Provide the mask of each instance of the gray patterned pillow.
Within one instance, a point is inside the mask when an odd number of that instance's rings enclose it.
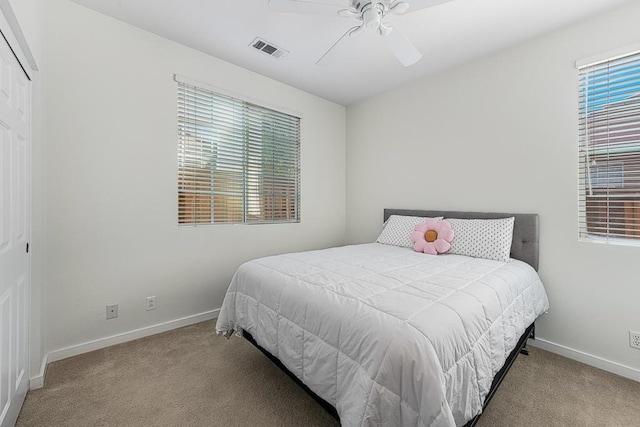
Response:
[[[413,248],[413,244],[410,238],[411,234],[418,223],[423,222],[428,218],[424,217],[391,215],[385,223],[382,231],[376,241],[378,243],[410,248]],[[441,220],[443,218],[438,216],[437,219]]]
[[[488,259],[507,262],[510,261],[510,253],[513,235],[514,217],[500,219],[464,219],[446,218],[454,231],[454,238],[448,253]]]

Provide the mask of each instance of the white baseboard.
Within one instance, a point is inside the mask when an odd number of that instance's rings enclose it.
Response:
[[[43,357],[38,375],[29,379],[29,390],[35,390],[44,387],[44,381],[46,369],[48,362],[48,354],[45,354]]]
[[[640,382],[640,370],[617,363],[586,353],[576,350],[551,342],[537,338],[533,340],[529,339],[528,344],[530,345],[583,363],[621,376]]]
[[[103,348],[156,334],[174,329],[213,319],[218,316],[220,309],[216,309],[202,313],[181,318],[119,334],[94,340],[88,342],[67,347],[49,352],[47,356],[47,363],[53,362]]]
[[[50,352],[43,357],[40,371],[38,375],[30,378],[30,389],[34,390],[43,387],[47,364],[53,362],[110,346],[126,342],[197,323],[217,318],[221,309],[217,309],[202,313],[150,326],[64,348]],[[640,382],[640,370],[613,362],[536,337],[536,340],[528,340],[529,345],[558,354],[563,356],[612,373]]]

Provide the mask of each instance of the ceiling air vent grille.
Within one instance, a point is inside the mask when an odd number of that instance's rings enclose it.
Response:
[[[250,46],[268,55],[277,59],[281,59],[283,56],[289,52],[259,38],[256,38],[251,42]]]

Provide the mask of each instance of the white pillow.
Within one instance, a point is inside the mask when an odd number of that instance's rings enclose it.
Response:
[[[454,232],[454,236],[449,253],[506,262],[510,261],[510,253],[513,235],[514,217],[500,219],[463,219],[447,218]]]
[[[413,243],[410,238],[411,233],[413,232],[416,225],[427,220],[427,218],[425,217],[391,215],[385,223],[382,231],[376,241],[378,243],[403,247],[413,248]],[[443,217],[437,217],[440,221]]]

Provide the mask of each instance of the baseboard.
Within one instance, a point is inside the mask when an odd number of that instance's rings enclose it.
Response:
[[[31,390],[43,388],[47,364],[53,362],[110,346],[130,341],[170,330],[213,319],[218,317],[220,309],[218,309],[138,329],[49,352],[43,358],[39,375],[30,378],[29,384]],[[542,339],[537,338],[528,340],[528,345],[552,352],[563,356],[612,373],[640,382],[640,370],[613,362]]]
[[[640,370],[620,364],[586,353],[576,350],[551,342],[537,338],[528,340],[528,344],[530,345],[583,363],[618,375],[640,382]]]
[[[29,379],[29,390],[35,390],[43,387],[47,364],[48,364],[48,354],[45,354],[43,357],[38,375]]]
[[[123,333],[67,347],[49,352],[47,363],[50,363],[70,357],[122,343],[149,336],[174,329],[213,319],[218,316],[220,309],[216,309],[202,313],[146,327]]]

